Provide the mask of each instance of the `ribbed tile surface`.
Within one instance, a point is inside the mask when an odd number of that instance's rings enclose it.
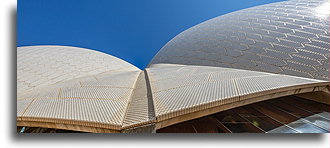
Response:
[[[90,50],[75,47],[55,46],[39,46],[17,47],[17,116],[18,120],[49,122],[61,124],[73,124],[95,127],[109,128],[120,130],[167,119],[194,112],[234,102],[241,101],[242,97],[249,100],[249,95],[289,87],[313,84],[327,85],[323,81],[315,79],[329,80],[329,9],[321,9],[330,3],[324,0],[294,0],[285,2],[271,4],[243,10],[218,17],[191,28],[180,34],[164,46],[152,61],[146,71],[142,72],[131,64],[109,55]]]
[[[231,102],[238,101],[238,94],[232,80],[222,81],[191,86],[182,87],[165,91],[158,92],[153,94],[155,106],[156,115],[161,121],[162,116],[168,114],[165,118],[169,118],[191,112],[201,110],[215,106],[226,104]],[[208,106],[201,106],[206,105]]]
[[[60,94],[60,88],[49,88],[51,89],[46,88],[44,89],[38,89],[34,91],[25,93],[23,93],[19,95],[18,96],[17,100],[26,99],[34,99],[38,98],[39,99],[51,99],[58,98]]]
[[[132,90],[133,89],[123,88],[116,88],[98,87],[83,87],[79,88],[62,88],[60,93],[59,98],[76,99],[106,99],[118,101],[128,101],[130,97]]]
[[[141,72],[139,71],[119,71],[117,72],[107,72],[96,75],[95,74],[95,79],[96,77],[97,81],[82,81],[81,84],[83,86],[89,87],[87,86],[96,87],[116,87],[131,88],[133,89],[134,84],[138,75]]]
[[[154,107],[153,102],[151,95],[151,94],[148,95],[148,85],[145,79],[146,75],[144,71],[142,71],[139,76],[136,83],[135,88],[130,101],[129,104],[123,124],[123,128],[127,128],[151,122],[155,119]]]
[[[23,118],[37,118],[35,119],[45,118],[40,121],[51,121],[53,122],[57,120],[64,120],[73,122],[76,121],[81,121],[99,123],[120,126],[122,122],[126,108],[127,102],[123,101],[104,100],[98,99],[35,99],[33,103],[31,104],[22,117]]]
[[[179,76],[174,78],[161,80],[159,81],[154,82],[154,85],[152,85],[152,89],[153,93],[155,93],[161,91],[175,88],[180,87],[192,85],[200,83],[204,83],[207,82],[210,76],[210,74],[201,74],[201,75],[183,76]],[[175,74],[172,75],[175,76]]]
[[[292,76],[253,71],[217,67],[182,65],[156,64],[155,67],[147,68],[148,75],[150,78],[151,91],[152,91],[155,108],[155,114],[158,120],[164,120],[178,116],[230,103],[240,101],[240,98],[248,99],[251,94],[260,93],[288,87],[301,86],[308,84],[317,84],[322,83],[322,87],[327,81]],[[186,74],[179,74],[179,71],[184,71]],[[165,71],[169,67],[169,72]]]
[[[249,77],[255,77],[267,75],[271,75],[270,73],[258,72],[254,71],[238,70],[231,70],[233,71],[228,71],[217,73],[212,73],[210,76],[210,81],[214,81],[225,80],[238,78]]]
[[[27,108],[31,103],[33,100],[34,99],[26,99],[22,100],[17,100],[17,115],[18,117],[23,115],[23,114]]]
[[[252,77],[236,79],[237,86],[239,91],[240,95],[245,95],[262,92],[263,91],[271,90],[297,85],[309,84],[313,83],[322,82],[327,82],[325,81],[313,80],[290,76],[282,75],[265,75],[267,76]]]
[[[90,123],[85,123],[88,126],[99,124],[106,124],[107,128],[121,129],[125,115],[134,87],[135,83],[140,71],[134,71],[122,72],[119,74],[124,77],[123,83],[119,82],[120,77],[118,72],[110,73],[112,72],[107,72],[105,78],[105,73],[79,78],[66,82],[62,82],[39,89],[35,89],[25,94],[21,95],[18,101],[18,117],[27,120],[47,121],[49,122],[62,123],[87,122],[92,122]],[[27,107],[28,102],[26,101],[34,99],[34,101]],[[71,84],[76,84],[74,83],[83,84],[77,86]],[[111,80],[112,74],[115,77]],[[113,83],[114,81],[118,81],[118,83]],[[127,83],[128,80],[133,82]],[[92,84],[90,85],[82,85],[84,84]],[[103,84],[101,85],[95,85],[93,84]],[[21,112],[25,110],[24,114]],[[100,74],[101,76],[97,78]]]
[[[329,26],[330,2],[327,0],[292,0],[290,1],[280,2],[246,9],[220,16],[197,25],[181,33],[166,44],[153,59],[149,65],[158,64],[178,64],[208,66],[225,67],[282,74],[327,80],[329,79]]]
[[[17,47],[17,89],[19,93],[52,84],[90,75],[93,75],[108,71],[124,69],[131,70],[137,70],[139,69],[130,64],[122,60],[112,56],[99,52],[82,48],[75,47],[59,46],[28,46],[24,47]]]
[[[62,124],[70,124],[115,129],[120,130],[122,127],[127,108],[138,77],[141,71],[135,67],[117,58],[105,54],[90,50],[72,47],[56,46],[31,46],[27,47],[18,47],[18,74],[17,78],[18,84],[18,90],[17,105],[17,118],[26,121],[34,121],[55,123]],[[37,84],[32,86],[31,84]]]
[[[155,73],[151,70],[152,71],[148,71],[148,75],[152,75],[152,77],[150,77],[150,81],[156,81],[171,78],[181,76],[186,76],[192,73],[193,71],[191,69],[187,69],[186,67],[180,65],[176,65],[168,67],[168,65],[165,65],[167,66],[163,68],[163,67],[158,68],[154,68],[152,69],[157,70],[157,74],[153,74]]]

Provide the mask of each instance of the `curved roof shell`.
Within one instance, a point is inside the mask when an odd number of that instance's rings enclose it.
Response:
[[[119,63],[125,65],[119,68],[108,68],[111,70],[95,73],[82,73],[75,78],[55,82],[52,84],[36,86],[28,90],[18,92],[17,101],[17,124],[23,126],[34,126],[92,132],[142,132],[140,130],[134,131],[134,129],[146,127],[148,132],[177,123],[217,112],[251,103],[283,96],[312,92],[324,91],[328,91],[328,81],[292,76],[253,71],[219,67],[166,64],[155,64],[143,71],[131,66],[124,62],[110,56],[103,58],[110,58],[109,67],[115,62],[117,67]],[[100,53],[84,49],[79,52],[90,52],[86,58],[93,58],[98,57]],[[41,74],[44,69],[40,68],[35,71],[36,75]],[[72,55],[68,52],[65,54],[70,57],[80,57],[80,55]],[[61,61],[62,57],[57,55],[56,59],[51,59],[57,61]],[[24,65],[27,67],[32,67],[36,64],[32,63]],[[66,63],[59,66],[70,65],[70,63]],[[86,66],[94,63],[89,61]],[[58,48],[68,48],[66,47],[55,46]],[[37,58],[42,58],[41,53]],[[28,74],[22,73],[23,77]],[[69,51],[74,47],[69,47]],[[42,48],[37,45],[36,48]],[[47,83],[47,80],[41,79]],[[151,125],[151,129],[147,127]],[[33,53],[38,55],[38,52]]]
[[[294,0],[250,8],[218,17],[191,28],[180,34],[163,47],[146,69],[142,71],[127,62],[109,55],[91,50],[74,47],[58,46],[39,46],[17,47],[17,125],[55,128],[91,132],[153,132],[157,129],[188,120],[248,104],[283,96],[322,92],[317,98],[325,100],[329,98],[329,82],[328,78],[329,64],[329,10],[317,11],[328,5],[328,1],[314,1]]]
[[[37,126],[76,130],[94,132],[114,132],[123,128],[123,124],[128,125],[134,124],[138,121],[140,123],[149,121],[148,114],[143,115],[143,107],[149,108],[146,105],[139,108],[138,112],[141,117],[135,117],[133,122],[129,116],[125,117],[126,113],[136,115],[137,110],[128,103],[132,100],[134,101],[137,95],[133,91],[138,92],[139,88],[144,86],[139,77],[141,70],[130,64],[122,60],[112,56],[92,50],[74,47],[60,46],[29,46],[27,47],[18,47],[17,52],[18,63],[17,72],[17,87],[18,91],[17,102],[17,117],[18,125]],[[145,103],[144,98],[143,91],[136,102]],[[140,87],[135,87],[137,82]],[[145,85],[144,78],[142,81]]]
[[[326,0],[292,0],[249,8],[220,16],[197,25],[179,34],[164,46],[153,59],[149,65],[156,64],[178,64],[222,67],[242,69],[282,74],[304,77],[327,80],[329,79],[329,26],[330,2]]]
[[[109,71],[138,71],[139,69],[123,60],[107,54],[96,51],[83,48],[64,46],[48,46],[26,46],[17,48],[17,88],[19,93],[32,90],[35,88],[37,88],[64,81],[77,78]]]
[[[164,64],[156,64],[146,70],[149,76],[155,111],[155,116],[157,120],[157,128],[162,128],[177,123],[193,119],[218,112],[245,105],[257,102],[276,98],[284,96],[295,95],[313,92],[326,92],[325,97],[320,99],[328,100],[329,88],[329,82],[327,81],[293,76],[254,71],[238,69],[218,67],[185,65]],[[314,96],[314,98],[319,98],[319,96]]]

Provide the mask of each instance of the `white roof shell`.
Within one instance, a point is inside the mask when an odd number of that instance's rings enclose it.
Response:
[[[164,46],[153,59],[150,65],[155,64],[181,64],[190,65],[209,66],[233,68],[274,73],[304,77],[327,80],[329,79],[329,39],[330,2],[327,0],[292,0],[249,8],[231,13],[211,19],[193,27],[179,34]]]
[[[17,126],[35,126],[93,132],[152,132],[157,129],[188,120],[236,107],[278,97],[314,92],[326,92],[328,100],[329,94],[329,82],[328,78],[329,64],[329,11],[318,13],[318,8],[324,6],[329,1],[318,1],[295,0],[250,8],[218,17],[191,28],[180,34],[163,47],[146,69],[142,71],[130,64],[118,58],[99,52],[82,48],[62,46],[37,46],[17,47]]]

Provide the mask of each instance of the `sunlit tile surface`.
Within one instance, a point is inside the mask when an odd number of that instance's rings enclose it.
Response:
[[[146,69],[150,82],[151,89],[153,96],[155,111],[155,115],[158,120],[164,120],[178,116],[210,108],[244,100],[251,98],[250,94],[255,94],[257,97],[259,93],[295,86],[314,84],[322,82],[326,83],[326,81],[299,77],[255,71],[228,68],[205,66],[179,65],[159,64],[156,64]],[[294,117],[282,117],[281,112],[278,112],[276,117],[281,121],[291,122],[297,119]],[[271,113],[273,109],[261,106],[256,107],[266,113]]]
[[[329,1],[323,0],[293,0],[250,8],[224,15],[199,24],[181,33],[165,45],[150,63],[147,69],[142,71],[130,64],[113,56],[91,50],[76,47],[56,46],[37,46],[17,47],[17,118],[18,124],[60,128],[94,132],[129,132],[140,131],[146,126],[149,133],[159,128],[158,132],[219,133],[242,132],[253,133],[264,132],[275,133],[279,132],[290,133],[320,133],[329,132],[329,105],[292,97],[285,97],[241,107],[240,106],[264,100],[274,99],[278,97],[310,92],[317,92],[329,93]],[[20,131],[41,132],[64,132],[60,130],[51,130],[40,128],[23,127]],[[202,116],[196,120],[187,121]]]
[[[280,2],[246,9],[220,16],[197,25],[181,33],[165,45],[153,59],[150,65],[164,63],[224,67],[235,68],[276,73],[327,80],[329,79],[328,71],[329,63],[329,23],[330,5],[328,0],[292,0],[290,1]]]

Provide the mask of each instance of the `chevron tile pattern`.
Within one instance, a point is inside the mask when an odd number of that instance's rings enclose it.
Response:
[[[329,80],[329,74],[329,26],[330,2],[326,0],[294,0],[259,6],[238,11],[221,16],[215,18],[195,26],[181,33],[165,45],[154,58],[150,65],[159,63],[210,66],[234,68],[282,74],[318,79]]]

